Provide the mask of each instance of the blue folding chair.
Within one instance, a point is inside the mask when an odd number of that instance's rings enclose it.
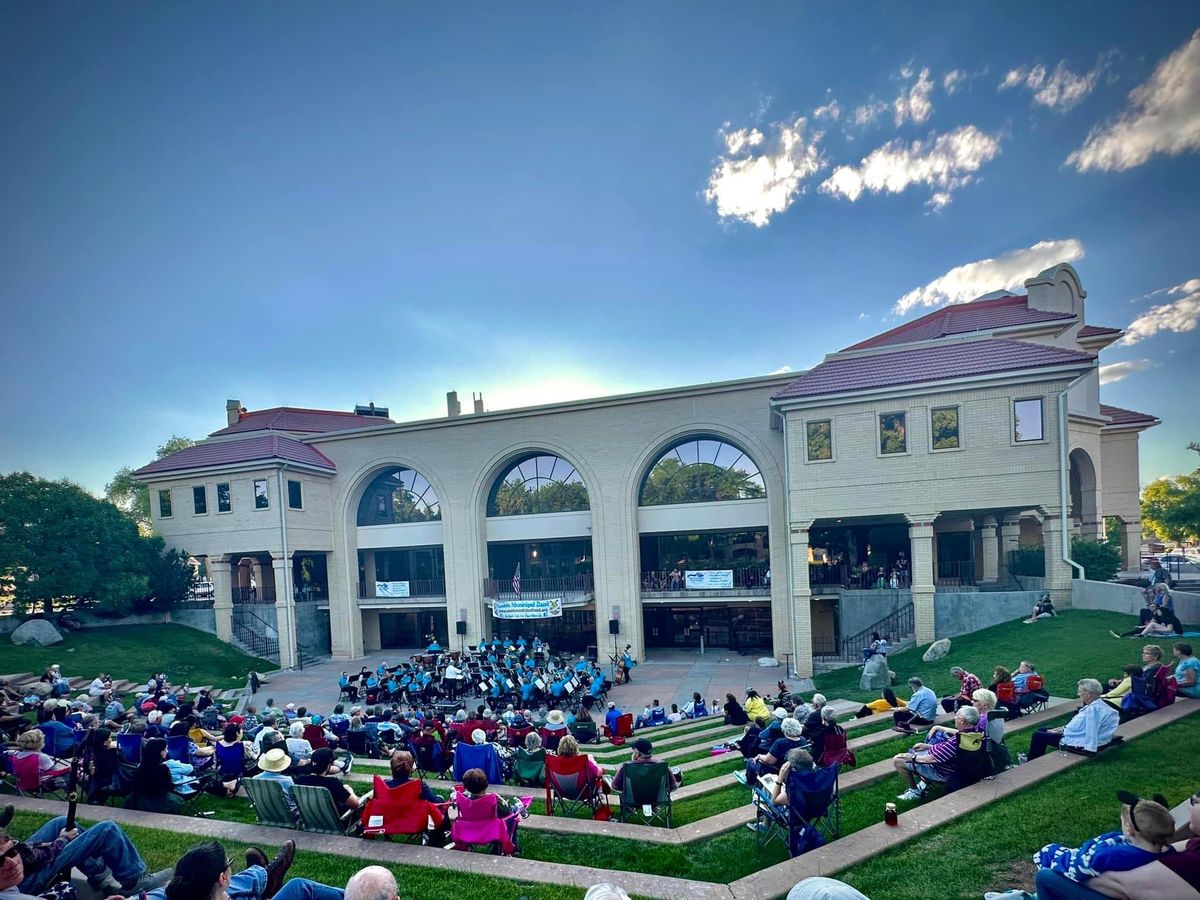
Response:
[[[169,736],[166,740],[168,758],[185,763],[191,763],[190,754],[190,738],[186,735]]]
[[[142,734],[132,733],[117,735],[117,748],[123,762],[132,765],[137,765],[140,761],[143,739]]]
[[[840,803],[838,785],[839,766],[835,764],[826,767],[807,771],[789,769],[786,788],[788,799],[788,838],[789,854],[794,857],[815,848],[828,841],[836,839],[840,834]]]
[[[455,747],[452,773],[455,781],[460,782],[464,773],[475,768],[481,769],[487,775],[489,784],[493,785],[502,784],[504,780],[503,765],[496,748],[490,744],[472,745],[460,740]]]

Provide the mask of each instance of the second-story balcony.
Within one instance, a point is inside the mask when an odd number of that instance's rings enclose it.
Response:
[[[579,604],[591,601],[594,597],[594,578],[592,574],[566,576],[523,578],[516,584],[513,579],[484,578],[483,589],[485,598],[492,600],[499,599],[561,599],[564,604]]]
[[[402,603],[409,600],[415,601],[444,600],[446,593],[445,578],[440,578],[382,582],[360,582],[358,586],[358,600],[361,605]]]
[[[686,572],[677,569],[670,572],[652,571],[641,572],[641,597],[649,599],[694,599],[718,597],[769,597],[771,592],[771,579],[769,567],[763,566],[750,566],[730,570],[728,586],[722,588],[719,581],[711,580],[702,587],[697,587],[695,579],[689,586]]]

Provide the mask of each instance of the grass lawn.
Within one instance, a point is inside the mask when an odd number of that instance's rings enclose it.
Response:
[[[219,688],[243,687],[251,669],[263,672],[275,669],[274,663],[246,655],[212,635],[185,626],[168,625],[127,625],[88,629],[64,634],[64,641],[49,648],[16,646],[7,641],[0,642],[0,673],[11,674],[27,672],[40,675],[50,664],[59,663],[66,677],[82,676],[90,679],[103,670],[115,678],[144,683],[154,673],[165,672],[173,684],[212,685]]]
[[[1067,610],[1055,618],[1028,625],[1016,620],[953,639],[949,657],[931,664],[921,661],[926,647],[917,647],[889,656],[889,667],[898,675],[898,695],[905,700],[908,695],[906,679],[917,675],[941,697],[958,691],[958,682],[948,673],[951,666],[958,665],[977,675],[985,685],[991,681],[994,667],[1001,664],[1012,671],[1023,658],[1032,661],[1046,680],[1047,688],[1056,696],[1075,697],[1075,684],[1082,677],[1094,677],[1100,680],[1119,676],[1124,665],[1138,663],[1140,647],[1149,642],[1164,647],[1164,661],[1170,661],[1173,640],[1113,639],[1108,630],[1127,630],[1137,623],[1131,616],[1101,611]],[[874,693],[858,690],[861,668],[854,666],[814,677],[817,689],[828,697],[864,701],[878,697]]]

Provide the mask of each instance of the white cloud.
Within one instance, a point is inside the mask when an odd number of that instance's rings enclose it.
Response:
[[[894,306],[893,312],[902,316],[917,307],[929,307],[968,302],[994,290],[1013,290],[1022,286],[1024,280],[1060,262],[1071,262],[1081,259],[1085,253],[1083,243],[1076,239],[1040,241],[1030,247],[1011,251],[995,258],[984,259],[955,267],[932,281],[903,295]]]
[[[964,126],[942,135],[932,134],[927,141],[904,142],[899,138],[879,147],[862,160],[858,167],[846,165],[838,166],[820,186],[822,192],[856,201],[865,190],[874,193],[899,193],[914,185],[926,185],[933,189],[928,205],[939,209],[950,201],[952,192],[970,183],[975,172],[1000,152],[1000,138],[985,133],[974,126]]]
[[[853,112],[853,123],[857,126],[865,126],[873,124],[880,114],[887,110],[891,106],[886,101],[880,100],[875,100],[872,98],[865,104],[856,107]]]
[[[1164,59],[1148,80],[1130,93],[1128,106],[1116,120],[1092,129],[1082,147],[1068,156],[1067,161],[1079,170],[1120,171],[1140,165],[1157,153],[1175,155],[1200,149],[1200,28],[1185,44]]]
[[[863,311],[858,314],[858,320],[862,321],[868,319],[869,315]]]
[[[770,375],[783,374],[788,373],[792,371],[792,367],[788,365],[784,365],[768,373]]]
[[[1101,385],[1118,382],[1130,375],[1150,369],[1154,365],[1152,360],[1142,358],[1101,365],[1099,371],[1099,379]]]
[[[932,115],[933,108],[930,98],[934,85],[928,68],[922,68],[911,86],[901,91],[893,104],[895,124],[900,127],[907,119],[919,124],[925,122]],[[903,69],[901,73],[906,79],[911,77],[912,69]]]
[[[1169,303],[1157,305],[1136,317],[1126,329],[1126,333],[1119,343],[1127,345],[1133,345],[1160,332],[1185,333],[1195,329],[1200,318],[1200,278],[1195,278],[1167,290],[1167,294],[1179,296],[1179,299]]]
[[[943,87],[948,95],[952,95],[960,88],[962,84],[968,77],[966,71],[959,69],[952,69],[943,76]]]
[[[1100,76],[1107,67],[1111,56],[1105,54],[1091,71],[1081,74],[1075,73],[1061,60],[1049,74],[1044,64],[1031,67],[1018,67],[1008,71],[997,89],[1002,91],[1017,87],[1023,87],[1033,92],[1034,103],[1062,112],[1071,109],[1086,97],[1094,88]]]
[[[767,226],[772,216],[786,210],[804,189],[803,182],[826,165],[817,147],[823,132],[809,132],[807,119],[800,117],[793,121],[774,123],[767,128],[774,133],[769,137],[757,128],[728,131],[728,124],[720,131],[726,147],[712,172],[704,195],[707,201],[716,205],[719,216],[748,222],[758,227]]]
[[[829,103],[818,107],[813,110],[813,115],[814,119],[830,118],[836,120],[840,117],[841,109],[836,99],[831,99]]]

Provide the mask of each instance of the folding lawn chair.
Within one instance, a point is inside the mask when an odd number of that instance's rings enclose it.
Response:
[[[549,751],[556,752],[560,741],[569,732],[565,729],[551,730],[543,727],[538,730],[543,746]]]
[[[6,762],[14,776],[14,785],[18,794],[24,796],[65,800],[65,775],[45,779],[41,776],[39,759],[36,754],[20,758],[5,753]]]
[[[357,830],[358,822],[355,810],[351,809],[339,814],[329,789],[320,786],[296,784],[291,787],[291,797],[298,807],[301,831],[341,835],[350,834]]]
[[[547,753],[544,747],[531,752],[526,751],[524,747],[518,747],[515,754],[513,766],[513,777],[515,784],[543,788],[546,782],[545,769],[545,761]]]
[[[447,777],[453,761],[447,759],[447,755],[441,743],[431,736],[424,736],[413,739],[410,743],[415,761],[415,766],[418,777],[423,778],[430,776],[440,779]]]
[[[840,834],[840,802],[838,786],[838,765],[806,771],[789,769],[786,787],[788,798],[788,838],[789,854],[794,857],[827,841],[836,839]]]
[[[822,767],[833,765],[844,765],[852,767],[857,764],[856,756],[852,750],[848,749],[846,732],[840,726],[825,736],[824,749],[817,764]]]
[[[468,851],[474,848],[483,848],[490,852],[510,856],[516,851],[515,839],[516,823],[521,816],[521,812],[513,812],[503,818],[498,815],[499,797],[493,793],[477,798],[471,798],[465,793],[456,789],[454,803],[458,813],[450,829],[455,850]],[[527,807],[532,798],[521,798]],[[510,834],[510,823],[514,823]]]
[[[659,825],[670,829],[672,808],[670,789],[672,778],[669,765],[663,762],[649,764],[625,765],[622,770],[622,783],[619,801],[619,816],[623,823],[631,816],[646,825]]]
[[[579,743],[598,743],[598,732],[595,723],[588,717],[581,717],[574,725],[570,727],[570,731],[576,738]]]
[[[141,752],[143,741],[143,735],[134,733],[117,735],[117,747],[123,762],[136,766],[140,761]]]
[[[587,756],[563,757],[547,755],[545,759],[546,773],[546,810],[549,815],[574,816],[583,809],[590,809],[594,817],[602,807],[611,815],[611,809],[602,785],[589,771]]]
[[[625,738],[632,737],[634,731],[633,726],[634,717],[632,713],[625,713],[617,718],[614,729],[609,729],[606,724],[604,731],[605,735],[611,739],[621,738],[621,744]],[[614,744],[619,741],[613,740]]]
[[[243,781],[243,785],[253,807],[258,824],[287,828],[297,828],[297,821],[280,781],[250,778]]]
[[[489,744],[474,745],[461,741],[454,748],[452,776],[456,782],[461,782],[463,776],[467,771],[477,768],[483,771],[492,785],[503,783],[503,764],[495,747]]]
[[[755,784],[752,788],[752,801],[755,811],[755,822],[751,823],[755,831],[756,846],[761,849],[777,839],[787,844],[789,831],[789,811],[787,807],[773,804],[771,797],[772,792],[767,785]]]
[[[413,779],[391,789],[380,775],[375,775],[371,797],[362,805],[360,821],[363,837],[389,837],[396,836],[426,844],[428,837],[428,827],[431,821],[435,827],[441,825],[445,817],[444,812],[449,804],[434,804],[421,797],[421,781]]]

